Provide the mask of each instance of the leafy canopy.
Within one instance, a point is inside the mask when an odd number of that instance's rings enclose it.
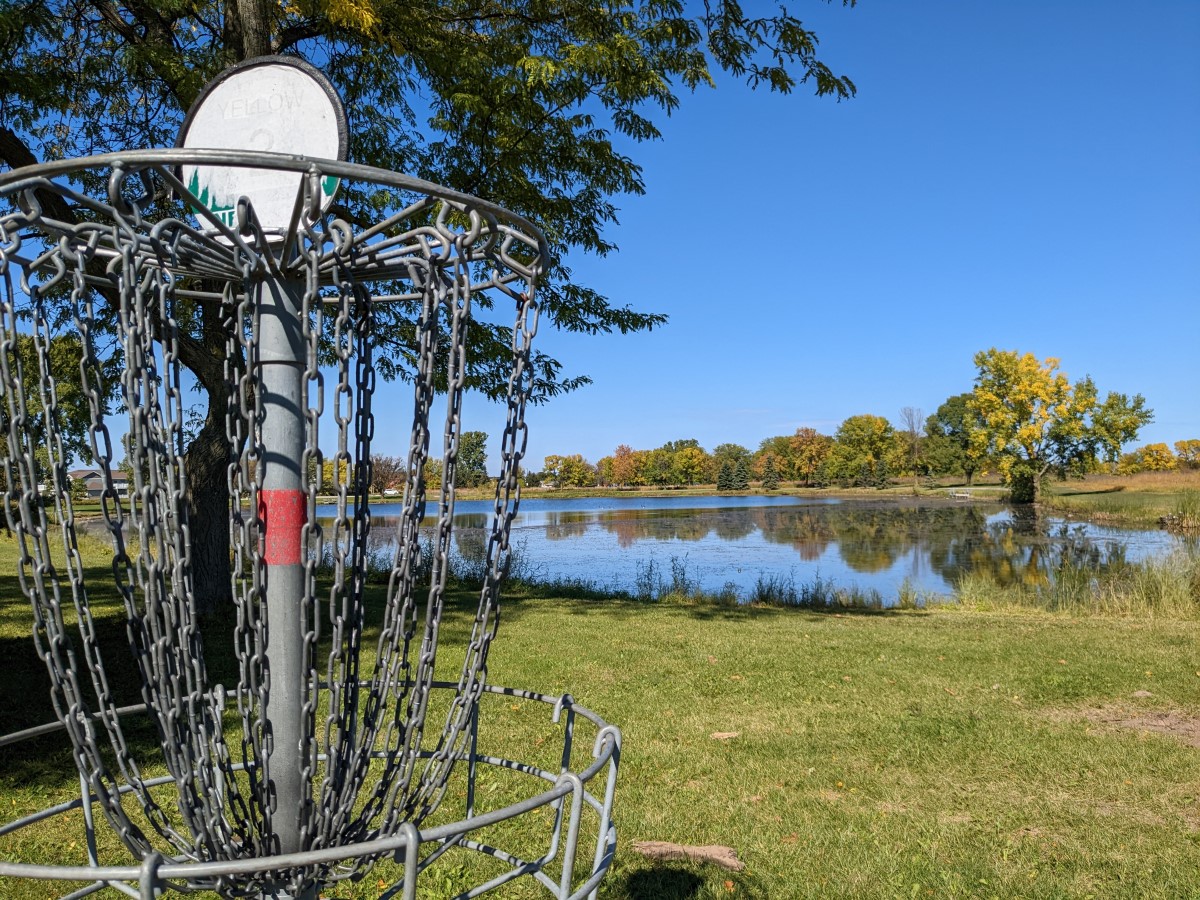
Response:
[[[712,85],[719,70],[783,94],[808,83],[818,95],[850,98],[856,87],[817,58],[817,37],[781,4],[764,16],[758,3],[751,15],[735,0],[706,0],[697,7],[678,0],[629,0],[606,4],[581,0],[225,0],[18,0],[0,5],[0,162],[11,167],[114,150],[172,145],[184,114],[205,84],[229,64],[268,53],[296,54],[323,69],[343,96],[351,121],[350,159],[409,174],[490,199],[538,223],[548,235],[556,258],[541,296],[543,312],[558,328],[590,334],[644,330],[662,324],[666,317],[617,304],[574,279],[562,257],[573,248],[604,255],[615,249],[604,228],[617,220],[616,196],[643,192],[642,171],[626,151],[632,144],[661,137],[659,125],[680,103],[679,91]],[[490,393],[501,392],[508,344],[506,327],[479,325],[473,332],[471,384]],[[559,362],[544,355],[537,360],[539,398],[586,384],[587,377],[564,377]],[[390,334],[398,363],[385,376],[404,375],[406,320],[396,320]],[[370,220],[369,206],[342,212]]]
[[[925,422],[925,437],[924,454],[931,471],[940,474],[964,474],[970,480],[983,462],[983,448],[972,445],[972,434],[978,430],[981,423],[978,415],[970,408],[971,392],[949,397]]]
[[[864,471],[874,472],[880,468],[884,471],[898,467],[903,451],[893,427],[885,417],[867,414],[850,416],[841,423],[835,436],[834,443],[824,464],[829,478],[845,482],[861,479]]]
[[[1088,376],[1072,385],[1055,357],[1039,361],[1033,354],[991,349],[977,353],[974,360],[979,373],[967,408],[980,418],[970,437],[975,454],[996,456],[1003,472],[1012,479],[1017,472],[1028,483],[1032,494],[1026,499],[1036,499],[1042,478],[1053,469],[1062,477],[1084,469],[1101,455],[1116,460],[1121,445],[1135,439],[1140,428],[1152,420],[1153,415],[1142,396],[1110,393],[1101,404],[1095,384]]]

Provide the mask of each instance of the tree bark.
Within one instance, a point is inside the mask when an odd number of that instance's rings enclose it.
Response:
[[[1035,506],[1040,503],[1042,495],[1042,485],[1045,477],[1052,467],[1050,463],[1043,463],[1036,471],[1033,488],[1033,502]]]
[[[188,519],[190,528],[193,588],[197,612],[203,616],[210,616],[229,608],[232,601],[229,519],[230,501],[227,478],[228,468],[238,448],[230,448],[227,438],[225,421],[228,403],[224,378],[225,326],[219,306],[205,305],[201,312],[201,339],[180,341],[180,359],[197,376],[208,398],[208,411],[203,427],[187,449],[184,462]]]
[[[202,616],[211,616],[228,607],[232,599],[229,521],[230,500],[225,477],[232,457],[225,435],[225,401],[217,392],[210,392],[209,412],[203,427],[188,449],[185,460],[194,598],[197,612]]]
[[[226,20],[225,27],[227,44],[232,45],[240,61],[273,53],[271,37],[270,5],[262,0],[229,0],[226,6]]]

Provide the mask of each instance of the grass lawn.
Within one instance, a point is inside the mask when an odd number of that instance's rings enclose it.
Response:
[[[1196,623],[962,611],[843,614],[688,605],[510,598],[491,660],[491,681],[553,694],[565,690],[624,730],[624,747],[616,807],[621,849],[601,895],[608,898],[808,897],[1200,897],[1200,627]],[[33,753],[10,754],[0,766],[0,805],[14,815],[71,790],[70,762],[41,742]],[[747,866],[740,874],[685,862],[651,863],[632,851],[637,839],[732,846]],[[0,855],[25,861],[83,860],[77,819],[32,837],[0,839]],[[546,725],[514,704],[495,719],[504,746],[528,757],[545,738]],[[465,853],[445,860],[445,877],[422,894],[434,898],[471,882],[474,860]],[[28,657],[15,630],[17,598],[5,592],[4,653],[18,672]],[[442,646],[461,645],[472,620],[465,601],[446,614]],[[367,884],[338,886],[329,897],[371,896],[373,874]],[[42,896],[28,886],[0,882],[0,897]],[[498,896],[546,896],[527,885]],[[496,806],[517,799],[497,785]]]
[[[1197,625],[962,612],[837,615],[788,611],[525,602],[510,612],[492,670],[497,681],[570,690],[624,730],[625,746],[618,798],[622,850],[607,889],[610,897],[970,896],[975,897],[1200,897],[1200,666]],[[653,866],[628,851],[633,840],[732,845],[748,866],[739,876],[700,866]]]

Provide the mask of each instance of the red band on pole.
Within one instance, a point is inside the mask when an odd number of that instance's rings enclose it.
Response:
[[[307,521],[307,494],[302,490],[260,490],[258,514],[264,525],[263,560],[268,566],[281,565],[295,565],[302,563],[302,530]]]

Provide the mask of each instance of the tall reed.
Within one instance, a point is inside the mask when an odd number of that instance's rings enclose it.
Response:
[[[1091,566],[1069,562],[1058,568],[1048,582],[1036,584],[1017,583],[1001,586],[982,573],[968,574],[959,581],[955,597],[962,605],[979,609],[1026,608],[1077,615],[1137,616],[1193,620],[1200,618],[1200,553],[1185,546],[1168,555],[1137,562],[1124,562],[1101,571]]]

